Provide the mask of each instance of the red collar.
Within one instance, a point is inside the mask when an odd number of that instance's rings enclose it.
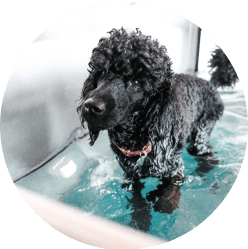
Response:
[[[144,155],[148,154],[151,150],[152,148],[152,144],[150,140],[147,144],[147,145],[144,146],[142,150],[133,152],[129,150],[125,150],[125,149],[119,147],[115,144],[125,155],[129,157],[136,156],[141,156],[142,154]]]

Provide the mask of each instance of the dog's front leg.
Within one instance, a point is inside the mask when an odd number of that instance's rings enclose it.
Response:
[[[159,154],[158,152],[155,158],[153,166],[150,171],[152,175],[156,175],[156,173],[159,177],[172,178],[176,176],[180,175],[183,180],[184,176],[184,164],[182,158],[180,154],[180,151],[169,151],[169,149],[165,150],[161,150]]]

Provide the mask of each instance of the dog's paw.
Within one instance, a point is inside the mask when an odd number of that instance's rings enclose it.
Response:
[[[188,153],[194,156],[202,156],[213,155],[214,152],[212,147],[208,144],[207,145],[205,144],[190,144],[187,148]]]

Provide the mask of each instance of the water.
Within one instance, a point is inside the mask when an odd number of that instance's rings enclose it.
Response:
[[[110,149],[106,131],[101,135],[93,147],[88,146],[87,137],[75,140],[68,147],[39,169],[15,183],[42,194],[101,217],[141,230],[165,240],[170,241],[186,233],[204,221],[219,205],[228,193],[235,181],[240,169],[246,149],[247,133],[248,126],[247,121],[247,115],[244,96],[240,87],[232,91],[222,91],[221,96],[225,105],[225,111],[221,120],[217,122],[211,137],[211,143],[216,155],[212,158],[202,158],[189,155],[185,148],[182,152],[185,168],[186,182],[181,186],[172,186],[167,182],[163,182],[155,178],[149,178],[134,182],[123,178],[123,172]]]

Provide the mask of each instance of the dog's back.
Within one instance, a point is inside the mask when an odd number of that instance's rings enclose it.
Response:
[[[233,87],[237,81],[238,77],[232,65],[227,57],[221,49],[217,47],[217,49],[213,51],[212,56],[209,62],[211,78],[210,81],[205,80],[191,75],[183,74],[174,74],[172,87],[175,89],[175,95],[178,99],[179,102],[181,102],[182,108],[186,108],[188,111],[184,110],[185,115],[189,115],[190,122],[196,122],[203,114],[209,119],[214,120],[218,120],[222,114],[224,107],[217,90],[218,87]]]
[[[175,95],[181,104],[181,112],[184,113],[185,119],[190,123],[194,123],[204,119],[217,120],[220,118],[223,112],[224,108],[222,101],[215,86],[210,82],[200,78],[185,74],[175,74],[174,76],[175,86],[174,84],[175,90]]]
[[[186,135],[190,138],[191,144],[188,148],[189,152],[194,155],[202,155],[211,153],[211,148],[209,144],[210,135],[215,123],[223,115],[224,106],[217,89],[219,87],[232,87],[238,79],[237,75],[230,62],[222,50],[218,48],[212,53],[212,57],[210,61],[211,72],[211,77],[210,82],[200,78],[185,74],[174,74],[172,87],[174,90],[174,95],[179,105],[180,111],[183,117],[183,121],[187,124],[189,128]]]

